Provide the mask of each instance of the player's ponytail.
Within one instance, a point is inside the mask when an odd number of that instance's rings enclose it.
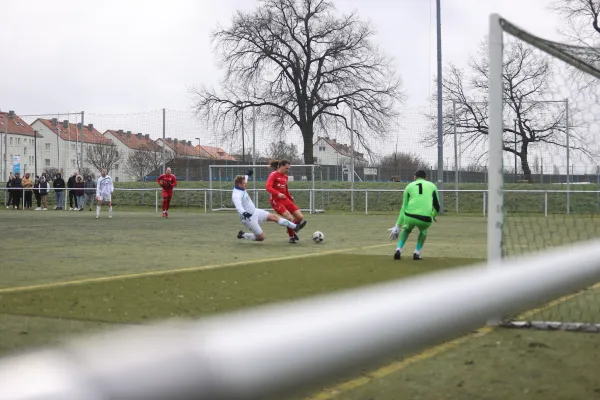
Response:
[[[270,168],[273,170],[277,170],[279,166],[279,160],[271,160],[269,164]]]

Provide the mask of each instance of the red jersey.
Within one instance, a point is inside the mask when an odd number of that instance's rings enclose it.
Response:
[[[176,178],[174,174],[167,175],[163,174],[158,177],[157,182],[157,183],[163,187],[163,193],[166,193],[171,194],[173,190],[174,187],[177,186],[177,182]],[[165,182],[169,182],[171,186],[163,186],[164,181]]]
[[[288,176],[277,171],[273,171],[269,176],[266,185],[266,190],[271,194],[270,198],[279,198],[278,194],[283,193],[289,200],[293,200],[288,190],[288,186],[287,184],[288,180]]]

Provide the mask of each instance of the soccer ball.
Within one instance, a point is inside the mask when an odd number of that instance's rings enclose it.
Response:
[[[315,231],[312,236],[312,240],[316,243],[321,243],[324,239],[324,235],[322,232],[318,231]]]

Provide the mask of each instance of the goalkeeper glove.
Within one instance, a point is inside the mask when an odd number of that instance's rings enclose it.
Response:
[[[243,219],[245,220],[249,220],[252,216],[252,214],[247,212],[244,212],[242,215]]]
[[[398,239],[399,235],[399,227],[400,226],[396,225],[392,228],[388,229],[389,233],[390,232],[389,236],[389,240],[393,241]]]
[[[246,175],[250,177],[253,175],[253,171],[254,170],[250,169],[246,171]]]

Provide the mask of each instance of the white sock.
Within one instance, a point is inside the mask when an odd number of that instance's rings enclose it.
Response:
[[[109,216],[112,216],[112,206],[110,206],[108,210],[109,210]]]
[[[277,222],[278,225],[284,226],[289,228],[294,229],[296,228],[296,224],[288,220],[283,218],[279,218],[279,219]]]
[[[252,233],[244,233],[243,236],[246,239],[251,241],[255,241],[256,240],[256,236]]]
[[[414,254],[419,255],[420,255],[420,250],[416,250],[415,248]]]
[[[99,216],[100,214],[101,206],[99,205],[97,205],[96,210],[96,216]]]
[[[400,252],[403,250],[399,247],[398,246],[396,250]]]

